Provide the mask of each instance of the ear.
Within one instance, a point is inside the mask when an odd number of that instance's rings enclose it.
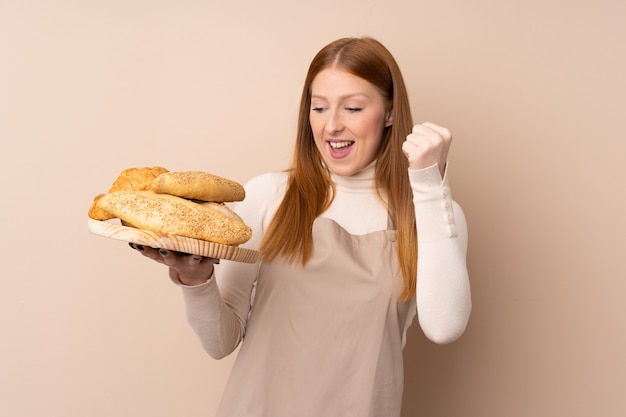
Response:
[[[387,110],[385,118],[385,127],[388,127],[392,125],[393,120],[392,109],[388,109],[390,110]]]

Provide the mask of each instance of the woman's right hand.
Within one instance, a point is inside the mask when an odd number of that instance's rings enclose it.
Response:
[[[214,265],[219,263],[219,259],[199,256],[164,249],[160,249],[129,243],[130,247],[138,251],[143,255],[169,267],[169,275],[174,283],[189,286],[193,286],[202,284],[206,282],[211,278],[214,269]]]

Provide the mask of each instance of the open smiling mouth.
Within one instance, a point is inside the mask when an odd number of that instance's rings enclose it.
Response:
[[[331,148],[335,150],[338,150],[350,147],[351,146],[356,142],[352,141],[340,141],[336,142],[330,141],[328,143]]]
[[[336,140],[334,141],[327,141],[329,146],[329,150],[330,156],[336,159],[340,159],[345,157],[350,154],[352,147],[355,143],[355,141],[343,140]]]

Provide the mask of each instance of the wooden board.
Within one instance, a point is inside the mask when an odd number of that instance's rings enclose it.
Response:
[[[101,221],[88,218],[88,228],[90,232],[97,235],[124,241],[155,248],[161,248],[185,253],[246,263],[257,263],[260,259],[260,252],[250,249],[243,248],[173,235],[167,235],[139,229],[122,225],[113,221]]]

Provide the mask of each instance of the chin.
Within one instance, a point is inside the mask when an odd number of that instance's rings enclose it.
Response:
[[[353,167],[350,167],[334,166],[331,164],[329,165],[328,165],[331,172],[336,175],[341,176],[348,177],[353,175],[360,171],[361,170]]]

